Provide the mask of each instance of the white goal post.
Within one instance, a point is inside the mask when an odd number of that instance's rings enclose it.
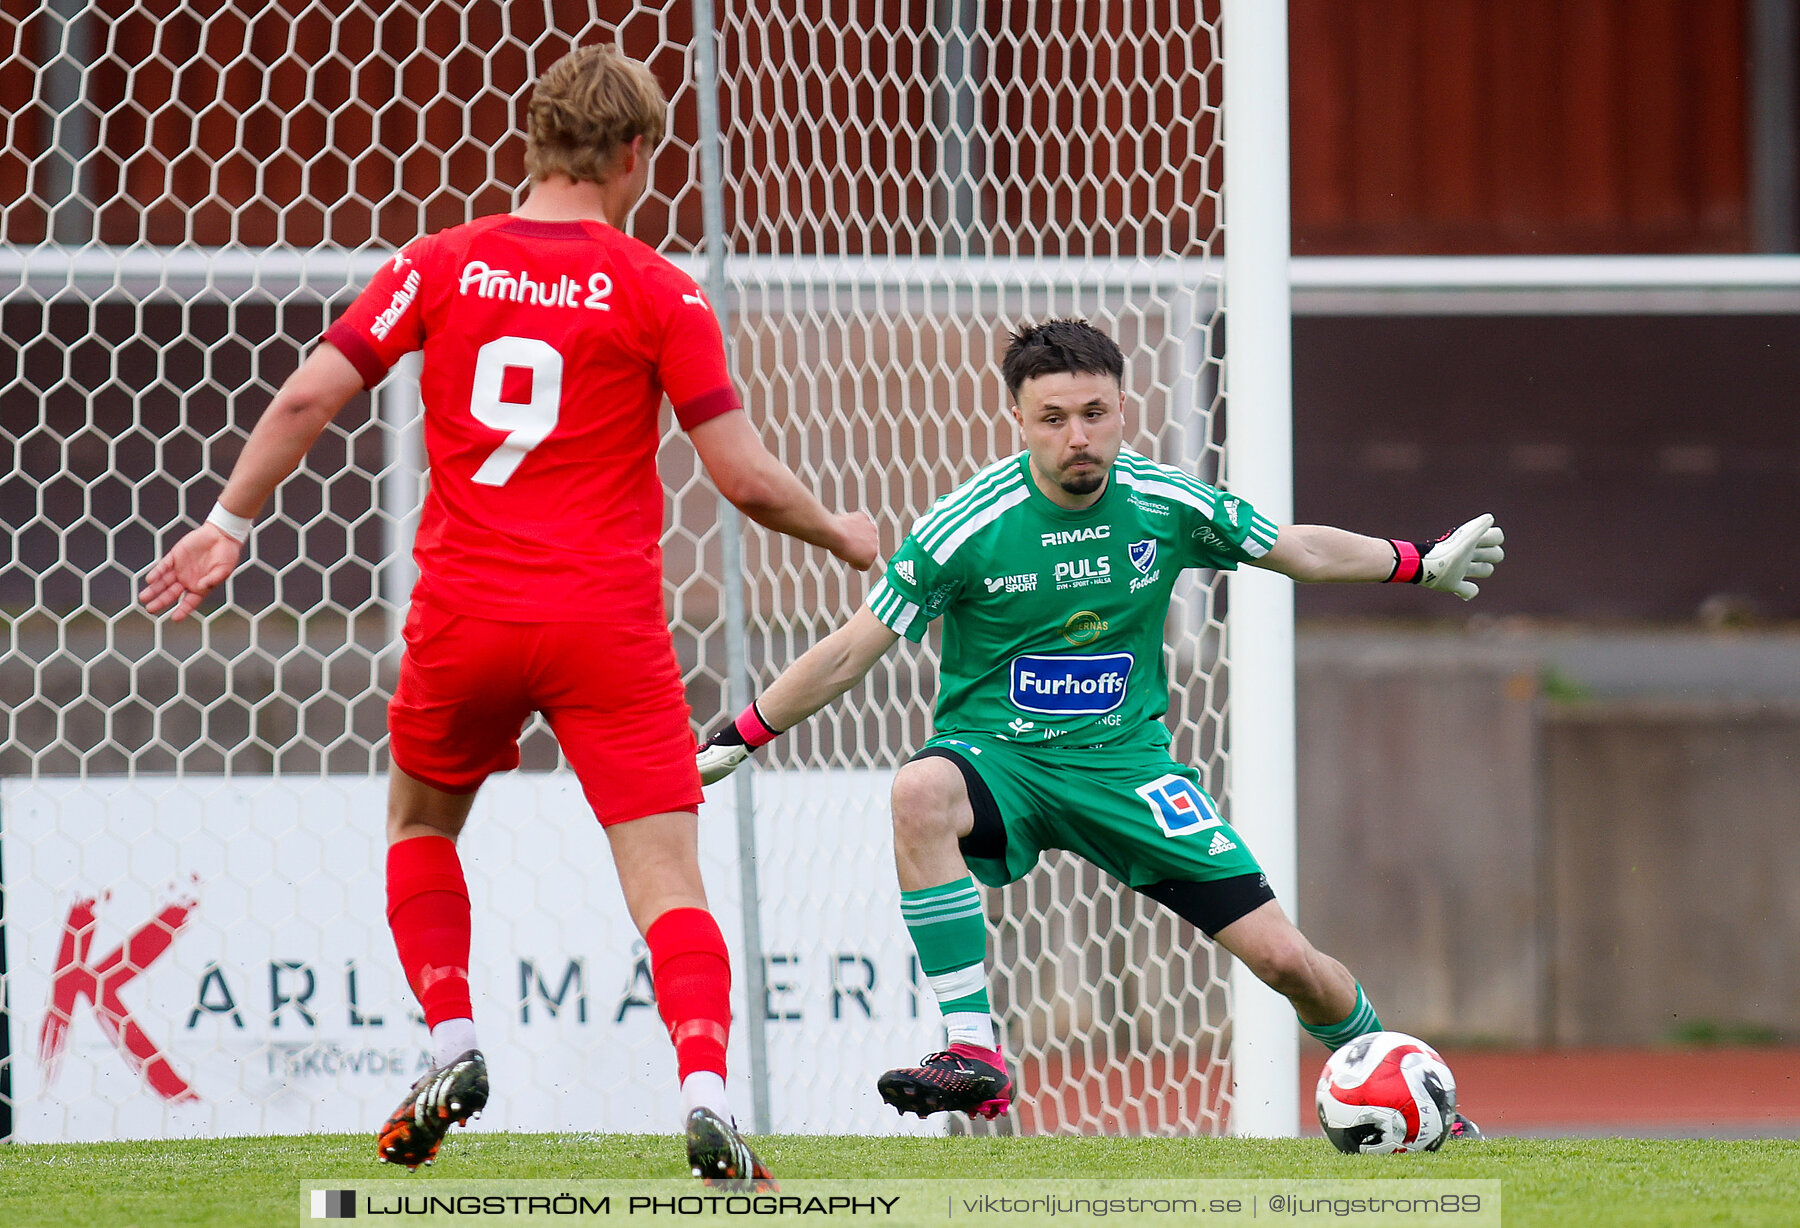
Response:
[[[176,526],[203,515],[252,418],[304,348],[398,241],[511,203],[521,164],[507,129],[533,76],[571,45],[609,39],[652,64],[671,96],[674,126],[634,229],[716,291],[743,396],[774,448],[832,503],[870,509],[889,549],[933,498],[1016,445],[995,365],[1010,326],[1059,313],[1091,317],[1126,349],[1134,447],[1234,487],[1278,517],[1288,510],[1284,3],[1117,0],[1029,11],[975,0],[929,0],[816,15],[678,1],[470,8],[466,26],[352,3],[334,23],[308,7],[240,6],[202,29],[183,11],[54,0],[14,29],[38,48],[32,114],[9,128],[0,168],[21,185],[0,252],[0,311],[19,346],[0,401],[13,464],[2,486],[16,554],[0,585],[11,637],[0,671],[0,859],[7,1050],[0,1066],[0,1135],[31,1140],[369,1128],[418,1068],[421,1038],[382,923],[379,839],[385,708],[410,570],[405,549],[418,495],[418,407],[409,367],[344,415],[264,517],[247,564],[199,621],[171,626],[132,607],[134,583]],[[884,783],[926,732],[936,656],[929,644],[884,660],[862,690],[765,753],[763,767],[708,795],[706,874],[738,966],[733,1097],[760,1130],[917,1131],[873,1099],[873,1075],[936,1044],[939,1025],[898,919]],[[1191,929],[1065,855],[989,900],[996,1004],[1022,1079],[1017,1111],[990,1131],[1293,1134],[1298,1124],[1292,1013]],[[486,1127],[659,1130],[673,1071],[600,839],[542,725],[532,726],[521,773],[489,783],[463,842],[476,909],[477,1016],[498,1084]],[[708,726],[859,605],[868,581],[771,534],[735,532],[674,431],[659,457],[670,493],[666,593],[698,726]],[[1292,893],[1292,600],[1207,574],[1178,589],[1169,650],[1175,742]]]

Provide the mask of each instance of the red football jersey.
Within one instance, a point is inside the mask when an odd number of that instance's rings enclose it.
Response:
[[[736,408],[717,319],[693,280],[645,245],[599,222],[543,222],[498,215],[422,237],[389,261],[324,337],[352,361],[371,388],[404,353],[423,349],[421,385],[426,449],[431,475],[414,552],[420,573],[414,596],[489,618],[519,621],[645,619],[661,620],[663,490],[655,463],[662,398],[668,396],[684,429]]]

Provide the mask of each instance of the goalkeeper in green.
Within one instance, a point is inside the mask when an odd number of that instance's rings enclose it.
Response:
[[[1317,950],[1285,915],[1241,835],[1221,817],[1194,769],[1171,759],[1162,637],[1173,587],[1182,569],[1258,566],[1304,581],[1415,583],[1469,599],[1502,556],[1502,532],[1484,515],[1431,543],[1388,540],[1317,525],[1275,526],[1244,500],[1124,447],[1123,355],[1112,339],[1082,320],[1055,320],[1014,333],[1001,364],[1025,450],[983,470],[931,506],[896,551],[863,609],[793,663],[733,723],[716,732],[700,750],[701,777],[709,784],[730,773],[750,752],[846,692],[902,637],[917,642],[935,617],[945,619],[934,735],[898,772],[892,789],[892,820],[903,917],[948,1029],[947,1049],[880,1077],[880,1095],[901,1112],[959,1111],[990,1118],[1008,1110],[1013,1089],[990,1012],[985,967],[988,934],[976,882],[998,888],[1027,874],[1045,849],[1069,849],[1188,920],[1290,1000],[1304,1029],[1332,1050],[1382,1026],[1358,982],[1342,964]],[[1473,1133],[1460,1117],[1454,1134]]]

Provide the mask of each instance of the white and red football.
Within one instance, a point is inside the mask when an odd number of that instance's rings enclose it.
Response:
[[[1360,1036],[1336,1051],[1325,1064],[1317,1085],[1316,1100],[1320,1123],[1327,1138],[1342,1152],[1353,1154],[1399,1153],[1436,1150],[1446,1139],[1456,1111],[1456,1088],[1453,1074],[1437,1052],[1421,1040],[1402,1033],[1384,1031]]]

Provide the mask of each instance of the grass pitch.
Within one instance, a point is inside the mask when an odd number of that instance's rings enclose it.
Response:
[[[757,1140],[758,1151],[783,1181],[862,1179],[992,1181],[997,1192],[1022,1179],[1483,1179],[1500,1181],[1507,1228],[1531,1226],[1751,1225],[1788,1226],[1800,1221],[1800,1141],[1495,1140],[1455,1145],[1435,1154],[1394,1157],[1344,1157],[1319,1140],[1051,1138],[898,1138],[775,1136]],[[433,1167],[412,1175],[374,1162],[371,1137],[334,1135],[69,1145],[18,1145],[0,1148],[0,1225],[199,1226],[307,1223],[306,1183],[419,1194],[473,1180],[628,1181],[687,1176],[679,1141],[673,1136],[455,1133]],[[1282,1216],[1291,1223],[1376,1222],[1321,1216]],[[1059,1222],[1102,1222],[1061,1215]]]

